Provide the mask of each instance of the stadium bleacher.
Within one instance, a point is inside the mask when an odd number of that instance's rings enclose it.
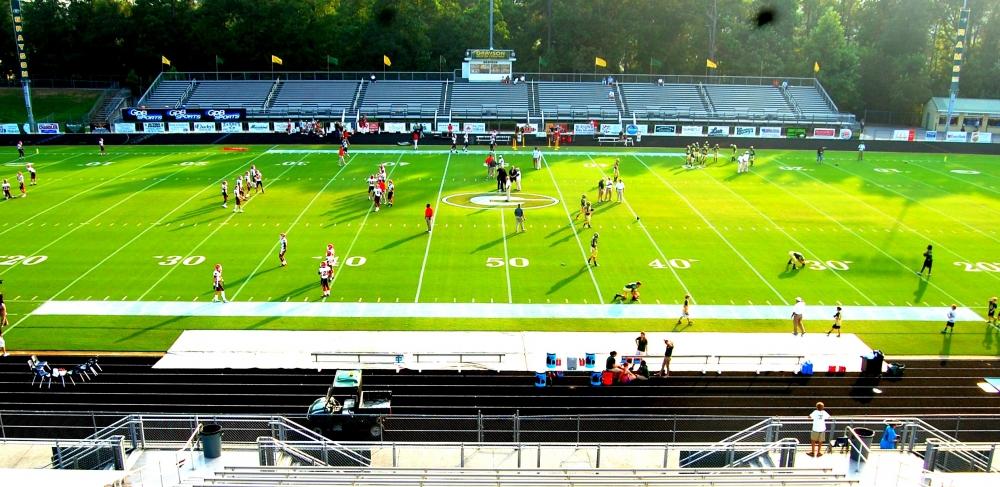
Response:
[[[360,113],[365,115],[385,118],[415,116],[433,116],[441,103],[443,81],[395,81],[387,80],[374,83],[367,83],[359,108]]]
[[[585,119],[597,117],[602,118],[618,118],[620,108],[618,103],[617,92],[614,100],[608,97],[609,91],[616,91],[613,86],[604,85],[599,83],[573,82],[537,82],[539,109],[546,114],[546,118],[567,118]]]
[[[213,107],[230,108],[244,107],[250,110],[261,110],[275,82],[268,80],[266,81],[198,81],[184,105],[191,108],[209,108]]]
[[[487,83],[456,83],[452,85],[451,104],[450,104],[453,116],[462,117],[502,117],[509,118],[522,117],[527,114],[530,107],[527,84],[512,85]]]
[[[302,115],[317,114],[340,115],[342,110],[349,110],[352,106],[359,85],[359,81],[281,81],[268,112],[274,114]]]
[[[788,116],[795,116],[795,110],[784,97],[779,88],[771,86],[731,85],[704,85],[706,91],[717,111],[717,115],[735,117],[745,114],[757,115]]]
[[[790,97],[794,99],[801,112],[806,115],[835,116],[836,112],[830,107],[825,98],[815,86],[788,86],[786,91]]]
[[[665,119],[707,116],[710,110],[705,105],[700,95],[697,85],[689,84],[677,84],[669,83],[662,86],[646,83],[621,83],[621,87],[627,115],[635,114],[638,118]]]
[[[174,108],[180,105],[183,97],[192,85],[193,81],[160,81],[155,87],[144,99],[140,101],[141,105],[151,108]]]

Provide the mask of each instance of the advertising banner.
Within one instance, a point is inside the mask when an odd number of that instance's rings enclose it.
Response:
[[[170,122],[167,127],[169,132],[174,133],[183,133],[190,132],[190,123],[174,122]]]
[[[733,135],[739,137],[755,137],[757,131],[756,127],[738,126],[734,128]]]
[[[648,135],[648,125],[644,125],[628,124],[625,129],[625,133],[630,136],[643,135]]]
[[[682,126],[681,135],[686,136],[701,136],[703,132],[703,126]]]
[[[464,132],[474,134],[483,134],[487,133],[485,123],[475,122],[467,122],[462,125]],[[388,131],[388,128],[384,129]]]
[[[729,126],[708,126],[708,136],[713,137],[725,137],[729,136]]]
[[[164,133],[164,122],[147,122],[143,124],[143,131],[147,133]]]
[[[925,138],[924,136],[925,141],[937,141],[938,139],[938,133],[935,131],[928,131],[926,132],[925,133]]]
[[[216,124],[213,122],[193,122],[193,132],[199,132],[206,133],[216,132]]]
[[[246,116],[246,110],[242,108],[198,109],[171,109],[137,108],[122,108],[122,118],[127,121],[139,121],[143,122],[168,121],[190,122],[201,121],[229,121],[244,120]]]
[[[960,131],[948,131],[946,134],[946,141],[951,142],[967,142],[967,133]]]
[[[673,125],[654,125],[654,134],[659,135],[677,135],[677,126]]]
[[[19,125],[15,123],[11,124],[10,122],[6,124],[0,124],[0,134],[20,134],[20,130]]]
[[[240,122],[223,122],[221,125],[222,132],[231,133],[236,133],[243,132],[243,124]]]
[[[971,143],[992,143],[992,133],[988,132],[973,132],[971,138]]]
[[[848,140],[852,138],[853,134],[853,133],[851,129],[840,129],[840,133],[839,138],[844,140]]]
[[[136,133],[136,124],[129,122],[118,122],[114,124],[114,132],[119,133]]]
[[[836,129],[832,128],[814,128],[813,133],[813,138],[820,138],[831,139],[836,137]]]
[[[409,130],[412,131],[420,129],[425,132],[431,131],[432,127],[432,122],[415,122],[410,124]]]
[[[776,138],[781,137],[781,127],[759,127],[759,133],[760,137],[772,138]]]
[[[248,122],[248,132],[257,133],[265,133],[270,132],[270,128],[271,126],[269,122]]]
[[[893,133],[892,140],[897,141],[914,141],[915,131],[913,130],[908,130],[904,129],[902,130],[894,130]]]
[[[538,125],[534,123],[517,123],[517,127],[522,130],[522,133],[526,135],[531,134],[538,132]]]
[[[578,136],[595,135],[595,130],[593,125],[589,123],[577,123],[573,125],[573,133]]]
[[[785,129],[786,134],[786,138],[805,138],[807,132],[805,128],[799,127],[789,127]]]
[[[384,122],[384,126],[383,131],[390,133],[403,133],[407,132],[407,128],[406,123],[394,122]]]
[[[603,135],[618,136],[622,131],[622,124],[603,124],[600,126],[601,134]]]
[[[37,133],[42,134],[56,134],[60,133],[59,127],[59,123],[37,123]]]

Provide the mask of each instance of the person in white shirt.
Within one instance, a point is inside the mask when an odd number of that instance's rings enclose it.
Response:
[[[864,152],[866,148],[865,144],[862,141],[858,146],[858,161],[862,161],[863,160]]]
[[[796,297],[796,301],[792,311],[793,329],[793,335],[799,335],[800,332],[803,337],[805,333],[802,321],[805,309],[805,303],[801,297]]]
[[[950,330],[953,335],[954,331],[954,325],[957,318],[957,305],[952,304],[947,314],[947,320],[944,329],[942,329],[941,334],[946,334]]]
[[[811,450],[806,455],[817,457],[823,455],[822,450],[822,446],[826,440],[826,434],[827,428],[826,421],[832,417],[825,409],[824,402],[818,402],[814,411],[809,416],[812,421],[812,425],[810,438]]]
[[[617,183],[615,184],[615,188],[617,196],[617,202],[623,202],[623,195],[625,187],[623,179],[619,179]]]
[[[539,149],[535,147],[532,154],[533,164],[534,169],[538,170],[541,169],[541,162],[542,154]]]

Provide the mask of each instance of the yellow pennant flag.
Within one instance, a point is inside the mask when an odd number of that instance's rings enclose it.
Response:
[[[818,73],[820,70],[820,66],[817,60],[815,63],[814,61],[814,68],[813,66],[814,73]]]
[[[391,62],[390,58],[386,55],[383,55],[383,62],[384,66],[391,66]]]
[[[600,67],[607,67],[607,61],[604,59],[600,57],[595,57],[595,66]]]
[[[279,57],[275,55],[271,55],[271,62],[274,64],[283,65],[283,60]]]
[[[716,69],[718,66],[715,62],[710,59],[706,59],[706,67],[712,69]]]
[[[171,65],[171,61],[167,58],[166,57],[161,55],[161,64],[167,65],[169,66]]]

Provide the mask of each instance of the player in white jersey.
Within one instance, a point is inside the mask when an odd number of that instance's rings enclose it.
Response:
[[[264,187],[262,181],[262,175],[260,171],[255,168],[252,169],[254,178],[255,188],[255,193],[259,190],[262,195],[264,192]]]
[[[376,178],[375,180],[375,175],[370,175],[368,178],[368,189],[367,198],[372,201]]]
[[[222,207],[227,209],[228,197],[228,181],[224,180],[221,183],[221,195],[223,198],[223,203]]]
[[[26,197],[26,192],[24,176],[22,172],[18,171],[17,174],[16,179],[18,183],[21,196],[19,197]]]
[[[24,154],[23,143],[22,141],[18,141],[16,145],[17,150],[18,152],[19,158],[23,159],[25,156]]]
[[[394,189],[395,189],[393,180],[388,180],[387,187],[386,200],[387,206],[392,207],[394,204]]]
[[[457,135],[453,133],[452,133],[450,137],[451,139],[451,145],[450,152],[453,154],[457,152]]]
[[[106,149],[103,137],[98,139],[99,150],[99,154],[102,155],[106,155]]]
[[[13,197],[11,194],[10,190],[11,188],[10,184],[6,178],[2,180],[2,188],[4,200],[12,199]]]
[[[234,199],[235,201],[234,212],[243,212],[242,205],[244,201],[244,197],[242,188],[238,179],[233,189],[234,191]]]
[[[541,151],[536,147],[535,147],[532,154],[533,164],[534,169],[538,170],[541,169],[541,165],[542,155]]]
[[[332,268],[336,261],[336,256],[334,246],[332,243],[328,243],[326,251],[325,262]]]
[[[223,272],[221,264],[216,264],[213,273],[213,288],[215,293],[212,302],[219,302],[221,297],[221,302],[226,303],[228,302],[225,295],[224,286]]]
[[[379,212],[381,204],[382,197],[383,195],[382,191],[381,186],[377,185],[376,186],[373,191],[374,199],[374,211]]]
[[[244,191],[242,192],[245,198],[249,198],[252,181],[252,176],[250,171],[248,169],[244,175],[243,183],[244,185],[243,189]]]
[[[333,273],[332,267],[329,266],[326,261],[322,261],[320,265],[318,272],[320,277],[320,281],[322,292],[322,297],[324,298],[329,297],[330,293],[330,283]]]
[[[468,152],[468,149],[470,141],[470,136],[469,132],[465,132],[463,136],[463,152]]]
[[[29,174],[30,178],[30,185],[35,186],[37,183],[37,175],[36,170],[32,163],[26,163],[26,168]]]
[[[285,259],[285,255],[287,251],[287,239],[285,233],[280,233],[279,238],[279,258],[281,266],[283,267],[287,265],[287,263]]]

